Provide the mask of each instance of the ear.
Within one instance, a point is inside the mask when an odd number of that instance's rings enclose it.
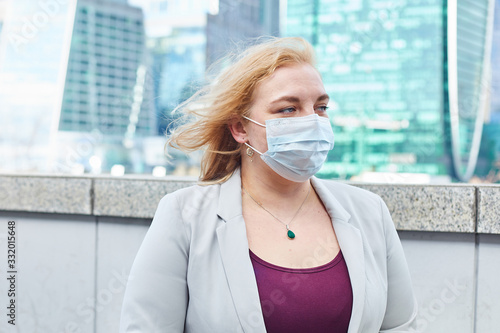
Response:
[[[240,116],[236,116],[232,117],[228,124],[228,126],[234,139],[239,143],[243,143],[247,142],[247,133],[242,122],[242,120]]]

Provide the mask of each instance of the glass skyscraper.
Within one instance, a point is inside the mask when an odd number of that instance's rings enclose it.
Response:
[[[494,9],[494,0],[483,0],[475,1],[460,0],[447,2],[447,43],[445,63],[447,67],[445,86],[446,99],[445,110],[448,114],[446,126],[450,143],[455,175],[459,179],[468,180],[474,173],[478,157],[484,123],[490,108],[489,97],[491,82],[491,69],[490,64],[492,44]]]
[[[145,148],[158,164],[163,164],[169,172],[176,174],[198,174],[200,159],[200,154],[189,154],[189,156],[169,147],[169,153],[172,157],[172,163],[168,163],[162,154],[166,140],[165,135],[174,125],[173,121],[176,115],[171,112],[182,102],[188,98],[204,83],[206,68],[217,58],[238,42],[249,37],[256,37],[257,33],[272,27],[278,31],[278,10],[275,11],[275,18],[267,15],[269,6],[278,5],[278,0],[269,1],[241,0],[234,1],[216,0],[129,0],[130,5],[142,8],[145,16],[149,70],[153,86],[152,93],[157,123],[156,136]]]
[[[84,0],[78,2],[74,25],[63,99],[61,117],[59,124],[59,131],[83,132],[100,131],[110,138],[115,136],[118,142],[122,141],[125,135],[135,135],[144,136],[151,135],[155,127],[148,104],[143,103],[146,91],[145,39],[142,13],[140,9],[114,3],[105,3],[97,4],[92,1]]]
[[[492,77],[490,97],[491,99],[491,113],[495,119],[500,118],[500,0],[496,0],[495,4],[494,15],[494,20],[492,40],[491,65]],[[500,122],[500,119],[497,121]]]
[[[492,41],[491,62],[491,86],[488,96],[490,99],[491,111],[487,118],[487,122],[484,126],[480,152],[480,158],[478,162],[478,168],[483,167],[479,170],[484,172],[480,175],[489,178],[493,181],[500,182],[500,0],[496,0],[494,12],[494,19]]]
[[[187,1],[181,0],[159,0],[135,1],[130,2],[144,10],[147,35],[147,45],[149,56],[149,64],[153,88],[153,96],[155,115],[157,120],[156,135],[163,136],[173,118],[171,111],[181,102],[190,96],[198,83],[203,79],[205,69],[206,49],[206,31],[207,13],[218,10],[214,1],[196,0]],[[156,150],[163,150],[159,145]]]
[[[472,3],[460,0],[454,12],[450,1],[434,0],[407,2],[329,0],[287,0],[285,35],[304,37],[314,45],[319,59],[319,68],[332,101],[331,119],[334,126],[336,145],[320,174],[325,177],[348,177],[369,171],[386,172],[423,173],[433,175],[449,175],[466,181],[471,175],[477,156],[475,136],[482,135],[476,124],[482,123],[485,107],[481,102],[485,62],[488,51],[489,4],[486,0]]]
[[[152,145],[147,149],[162,152],[165,141],[164,134],[172,127],[172,120],[176,117],[172,113],[176,106],[191,96],[204,81],[206,68],[241,41],[258,35],[270,29],[278,30],[278,0],[264,2],[252,0],[229,1],[225,0],[148,0],[144,1],[132,0],[131,4],[141,7],[144,11],[147,36],[147,42],[152,76],[158,138],[154,147]],[[168,150],[174,156],[175,162],[166,166],[170,169],[199,168],[199,155],[193,154],[187,156],[174,150]],[[274,9],[271,13],[269,9]]]
[[[158,134],[163,135],[173,118],[171,111],[181,102],[190,97],[203,81],[206,68],[241,42],[265,34],[277,34],[279,30],[279,1],[239,0],[232,1],[224,0],[149,0],[145,1],[131,0],[132,4],[143,8],[146,19],[146,27],[148,38],[148,48],[151,58],[152,75],[154,84],[154,98],[158,122]]]
[[[202,79],[205,71],[205,54],[206,46],[205,27],[194,26],[192,27],[173,27],[169,36],[153,38],[149,41],[153,68],[155,87],[154,92],[156,97],[155,102],[158,118],[158,124],[157,133],[163,136],[173,118],[171,111],[181,102],[190,97]]]
[[[0,124],[0,156],[4,159],[0,165],[1,170],[19,171],[70,172],[85,169],[108,170],[115,163],[135,165],[141,165],[137,143],[139,138],[153,134],[155,123],[148,103],[147,72],[144,60],[145,41],[142,11],[123,3],[93,0],[80,0],[65,2],[13,1],[4,28],[0,48],[5,49],[0,61],[0,94],[2,119],[7,119]]]
[[[260,36],[279,35],[279,0],[270,0],[266,1],[256,0],[219,0],[219,12],[215,15],[209,15],[207,25],[207,66],[209,66],[222,57],[229,51],[236,51],[238,47],[242,47],[237,43],[246,42]]]

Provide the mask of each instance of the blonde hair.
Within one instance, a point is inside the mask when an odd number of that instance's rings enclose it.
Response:
[[[223,64],[230,60],[232,64],[228,66],[214,79],[190,98],[176,108],[173,112],[181,112],[181,117],[174,122],[174,126],[182,123],[167,136],[167,144],[186,152],[191,152],[201,149],[205,149],[202,159],[200,180],[204,182],[219,183],[226,181],[239,166],[241,157],[241,144],[234,139],[228,126],[229,121],[236,116],[248,115],[254,91],[258,83],[272,75],[277,68],[286,65],[300,63],[305,63],[315,66],[315,57],[313,47],[302,38],[294,37],[269,38],[264,41],[250,47],[238,55],[225,57],[218,63]]]

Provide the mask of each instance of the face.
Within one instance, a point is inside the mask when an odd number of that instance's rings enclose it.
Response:
[[[253,101],[250,110],[250,118],[262,124],[268,119],[290,117],[302,117],[316,113],[320,116],[327,117],[327,107],[329,99],[324,88],[323,83],[319,74],[314,67],[308,64],[295,64],[278,68],[270,77],[258,84],[254,92]],[[248,121],[244,126],[248,136],[248,143],[261,152],[267,151],[267,144],[265,128]]]

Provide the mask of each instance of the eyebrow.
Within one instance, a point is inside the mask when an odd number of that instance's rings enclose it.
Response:
[[[298,97],[292,96],[283,96],[271,102],[270,104],[273,104],[281,102],[287,102],[296,103],[300,102],[300,99]],[[323,94],[316,99],[316,102],[326,100],[330,98],[328,94]]]

